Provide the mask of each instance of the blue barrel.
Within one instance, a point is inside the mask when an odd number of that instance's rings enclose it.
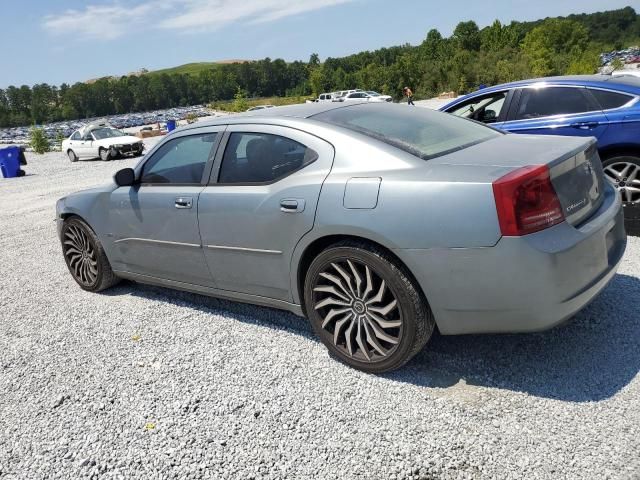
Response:
[[[167,128],[167,131],[170,132],[176,129],[176,120],[167,120],[166,124]]]
[[[13,146],[1,149],[0,150],[0,169],[4,178],[11,178],[20,176],[20,147]]]

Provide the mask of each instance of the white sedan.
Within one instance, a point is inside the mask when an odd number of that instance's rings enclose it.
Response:
[[[111,127],[105,123],[93,123],[83,127],[76,131],[66,140],[62,141],[62,151],[66,153],[71,161],[74,162],[80,159],[88,159],[99,158],[102,160],[107,161],[120,156],[137,156],[142,154],[144,146],[140,138],[130,135]]]

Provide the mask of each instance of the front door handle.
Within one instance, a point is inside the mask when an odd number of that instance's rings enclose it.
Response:
[[[594,128],[598,126],[600,124],[597,122],[578,122],[580,123],[575,123],[571,124],[571,127],[584,130],[589,130]]]
[[[298,213],[304,211],[305,205],[305,200],[303,199],[288,198],[280,200],[280,211],[287,213]]]
[[[188,209],[192,208],[193,201],[192,197],[177,197],[175,200],[175,208],[180,209]]]

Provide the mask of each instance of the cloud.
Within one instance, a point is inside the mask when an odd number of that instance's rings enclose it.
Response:
[[[78,35],[91,38],[113,39],[123,35],[134,26],[138,26],[144,22],[145,17],[153,11],[154,7],[152,3],[144,3],[134,7],[127,7],[120,4],[115,4],[102,6],[90,5],[82,11],[70,9],[59,15],[49,15],[44,18],[44,28],[54,34]]]
[[[241,22],[250,24],[270,22],[287,17],[349,2],[354,0],[177,0],[167,3],[148,0],[133,7],[120,3],[86,6],[84,10],[68,10],[60,14],[49,15],[44,18],[43,25],[45,29],[54,34],[77,35],[88,38],[114,39],[124,35],[133,28],[157,28],[187,32],[194,32],[214,30]]]
[[[269,22],[290,16],[349,2],[354,0],[300,0],[296,1],[288,0],[186,0],[184,4],[184,12],[160,22],[160,28],[173,29],[191,29],[208,30],[220,28],[244,20],[252,23]]]

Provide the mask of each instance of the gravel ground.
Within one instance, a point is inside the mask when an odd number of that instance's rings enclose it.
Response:
[[[427,479],[470,478],[640,478],[640,238],[631,238],[619,275],[599,298],[567,325],[542,334],[497,336],[435,337],[425,350],[401,371],[383,376],[365,375],[331,360],[304,320],[284,312],[128,283],[101,294],[84,293],[73,281],[65,267],[53,224],[55,199],[70,192],[104,182],[116,170],[136,160],[70,163],[59,152],[38,157],[28,155],[27,177],[0,181],[0,478],[319,478]]]

